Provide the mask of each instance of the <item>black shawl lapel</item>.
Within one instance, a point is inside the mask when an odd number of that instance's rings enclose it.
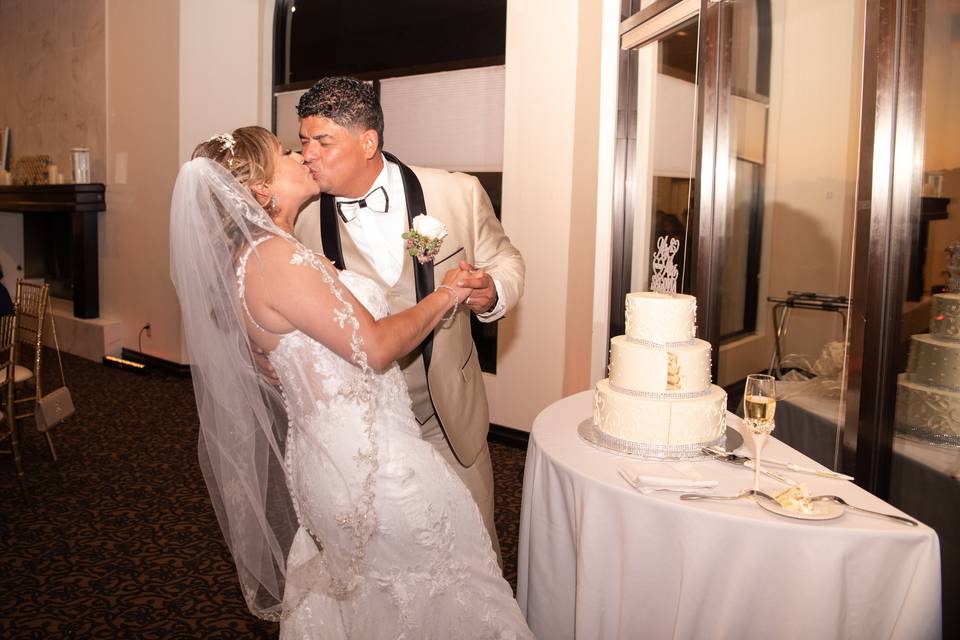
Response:
[[[338,270],[344,270],[345,268],[341,245],[334,197],[328,194],[321,194],[320,221],[322,246],[324,255],[331,261]]]
[[[390,153],[382,152],[386,159],[398,165],[401,171],[405,195],[409,229],[413,229],[413,218],[418,215],[427,213],[422,188],[414,172]],[[422,264],[412,255],[409,259],[413,261],[415,279],[416,295],[418,302],[435,290],[433,262]],[[431,331],[421,344],[423,355],[425,370],[429,370],[432,351],[433,334]]]
[[[321,233],[323,253],[339,270],[346,269],[341,246],[339,226],[334,197],[328,194],[322,194],[320,211],[321,221]],[[386,159],[398,165],[401,171],[405,195],[409,229],[414,227],[412,221],[415,216],[426,212],[422,188],[413,171],[390,153],[383,152]],[[422,264],[413,256],[408,259],[413,260],[416,296],[418,302],[434,291],[435,285],[433,267],[432,263]],[[421,344],[425,369],[429,370],[432,351],[433,335],[431,331]]]

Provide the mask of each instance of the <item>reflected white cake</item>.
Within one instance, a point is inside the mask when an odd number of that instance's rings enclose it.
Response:
[[[616,450],[654,457],[683,457],[700,455],[700,447],[721,443],[725,432],[726,393],[710,381],[710,344],[695,338],[696,298],[688,295],[641,292],[626,295],[626,335],[612,338],[609,377],[596,384],[593,419],[594,427],[600,436],[600,444]]]
[[[930,333],[912,335],[907,370],[898,376],[895,422],[899,430],[937,444],[960,445],[960,293],[941,293],[933,296],[931,310]]]

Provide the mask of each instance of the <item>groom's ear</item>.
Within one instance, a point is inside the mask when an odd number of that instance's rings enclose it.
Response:
[[[379,142],[377,132],[372,129],[366,129],[361,136],[361,146],[366,159],[369,160],[373,158],[378,153]]]

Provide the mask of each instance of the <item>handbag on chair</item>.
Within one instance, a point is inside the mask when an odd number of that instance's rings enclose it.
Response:
[[[40,432],[46,432],[52,427],[58,424],[75,413],[75,409],[70,392],[66,385],[62,362],[53,315],[51,314],[51,323],[63,386],[43,395],[36,401],[35,414],[36,429]]]

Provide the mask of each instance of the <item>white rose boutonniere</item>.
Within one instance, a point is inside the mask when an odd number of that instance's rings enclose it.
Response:
[[[408,254],[415,257],[422,264],[433,261],[439,250],[443,240],[447,234],[446,226],[437,219],[422,213],[412,219],[412,229],[403,233],[402,237],[405,241],[405,246]]]

